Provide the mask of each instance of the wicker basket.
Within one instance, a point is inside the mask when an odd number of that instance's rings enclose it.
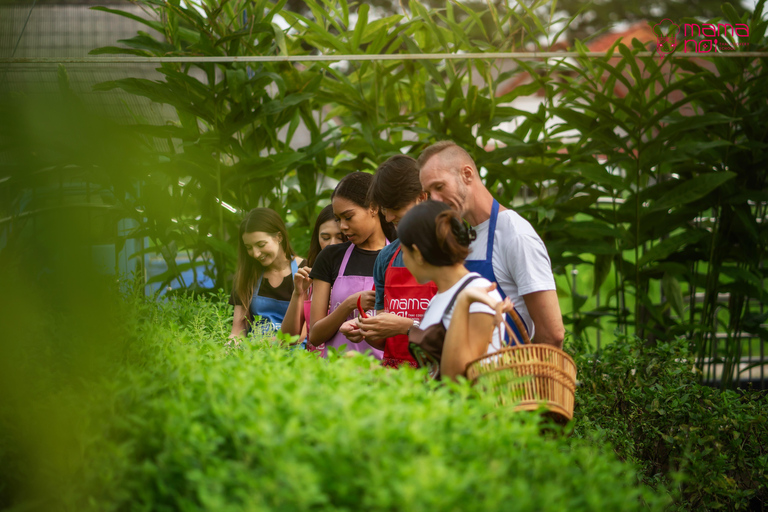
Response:
[[[515,410],[537,410],[543,405],[555,419],[569,421],[573,416],[576,381],[576,367],[572,358],[565,352],[549,345],[539,344],[532,344],[525,333],[525,328],[521,329],[525,343],[521,343],[505,323],[506,328],[511,338],[517,341],[518,345],[505,347],[498,351],[479,358],[468,363],[466,372],[467,378],[487,390],[498,393],[502,405],[516,404]],[[523,325],[513,310],[510,315],[517,325]]]

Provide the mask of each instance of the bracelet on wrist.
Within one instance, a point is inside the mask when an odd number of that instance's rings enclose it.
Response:
[[[412,328],[415,327],[419,327],[420,323],[418,320],[413,320],[413,322],[412,324],[408,329],[406,333],[406,335],[409,335]]]

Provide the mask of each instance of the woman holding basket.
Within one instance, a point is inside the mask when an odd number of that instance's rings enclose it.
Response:
[[[500,349],[497,315],[497,310],[485,302],[492,302],[495,306],[502,302],[501,295],[494,289],[495,285],[478,274],[467,270],[463,263],[469,251],[468,247],[473,238],[473,230],[462,221],[459,215],[444,203],[429,200],[415,206],[399,221],[398,230],[405,265],[419,283],[435,282],[437,293],[431,301],[420,323],[419,330],[425,332],[441,325],[445,329],[442,354],[439,362],[440,374],[452,379],[464,374],[467,363],[486,353]],[[488,294],[490,301],[478,300],[483,296],[477,292]]]

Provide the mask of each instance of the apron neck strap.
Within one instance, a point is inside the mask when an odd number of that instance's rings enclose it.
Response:
[[[353,251],[355,246],[352,242],[349,247],[346,251],[339,270],[339,276],[344,275],[345,270],[348,262]]]
[[[399,244],[393,255],[389,261],[388,266],[388,268],[392,268],[395,260],[400,252],[401,252],[401,247]]]
[[[495,231],[499,210],[499,205],[498,201],[494,198],[493,202],[490,220],[489,223],[489,228],[487,240],[486,258],[490,258],[492,256],[493,246],[495,235]]]

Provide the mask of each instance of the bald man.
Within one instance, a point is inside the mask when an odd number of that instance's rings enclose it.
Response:
[[[418,159],[422,187],[434,199],[444,202],[457,211],[476,229],[477,237],[470,246],[470,253],[464,265],[495,283],[503,297],[510,297],[532,340],[536,343],[546,343],[562,349],[564,328],[549,257],[545,245],[528,221],[512,210],[499,205],[483,184],[474,161],[465,150],[451,141],[442,141],[426,148]]]

